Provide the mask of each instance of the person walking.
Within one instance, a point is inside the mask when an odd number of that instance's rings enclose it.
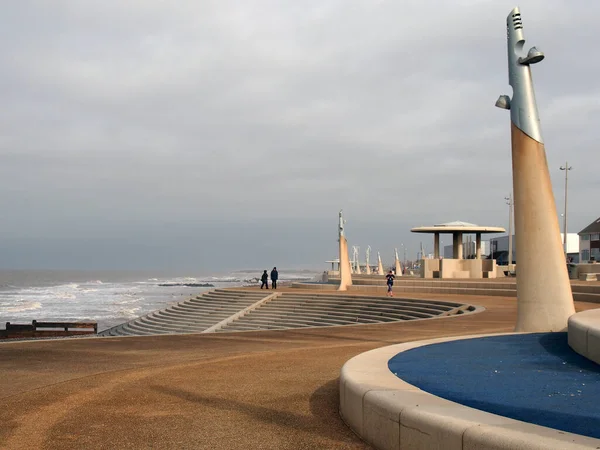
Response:
[[[394,275],[392,270],[390,270],[386,276],[387,282],[387,288],[388,286],[387,292],[387,296],[393,297],[393,292],[392,290],[395,276]]]
[[[267,290],[269,289],[268,284],[268,274],[266,269],[265,269],[261,277],[261,283],[262,281],[261,288],[262,290],[264,286]]]
[[[274,267],[270,274],[270,276],[272,283],[272,288],[275,289],[277,288],[278,272],[276,268],[277,267]]]

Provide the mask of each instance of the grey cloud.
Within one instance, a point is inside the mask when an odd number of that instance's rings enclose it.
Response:
[[[513,4],[488,1],[433,2],[311,1],[304,2],[156,1],[109,2],[60,0],[51,3],[31,0],[7,5],[0,22],[4,38],[0,44],[0,93],[4,101],[0,118],[0,207],[6,213],[0,239],[19,264],[35,266],[37,257],[19,259],[19,249],[34,241],[40,250],[38,263],[82,261],[84,256],[57,255],[56,248],[110,248],[132,267],[151,256],[157,265],[180,254],[180,260],[192,265],[196,254],[185,241],[201,243],[205,252],[249,246],[258,259],[268,242],[270,256],[299,264],[317,261],[335,251],[335,227],[338,208],[345,210],[351,244],[391,247],[404,242],[416,251],[421,237],[410,234],[410,227],[452,220],[507,226],[507,213],[503,198],[511,187],[509,117],[492,105],[499,94],[508,93],[504,20]],[[533,70],[555,196],[562,212],[563,174],[557,169],[567,158],[573,166],[570,196],[569,229],[578,230],[596,217],[587,200],[597,187],[593,158],[600,101],[596,82],[600,69],[595,53],[597,5],[582,1],[529,1],[521,3],[528,43],[545,49],[548,58]],[[284,236],[295,236],[298,256],[291,256]],[[223,229],[244,237],[235,246],[222,235]],[[102,252],[101,264],[109,265],[112,257]],[[98,239],[113,243],[85,247]],[[155,246],[144,245],[150,235]]]

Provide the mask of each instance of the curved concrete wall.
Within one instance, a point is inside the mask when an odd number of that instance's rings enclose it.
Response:
[[[600,309],[594,309],[585,311],[572,315],[568,321],[568,342],[570,347],[575,351],[585,357],[600,365]]]
[[[480,450],[535,449],[539,450],[558,449],[587,449],[600,447],[600,440],[564,432],[495,415],[458,404],[427,393],[393,375],[388,368],[388,362],[395,354],[423,345],[482,336],[463,336],[422,341],[384,347],[361,354],[348,361],[342,368],[340,378],[340,413],[345,422],[362,438],[377,449],[443,449]]]

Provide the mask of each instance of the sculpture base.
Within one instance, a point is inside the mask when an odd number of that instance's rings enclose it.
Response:
[[[557,212],[546,157],[544,146],[527,135],[511,123],[513,178],[515,218],[516,253],[518,257],[517,295],[518,301],[518,315],[515,331],[526,332],[563,331],[567,329],[567,320],[575,312],[573,300],[561,238]]]

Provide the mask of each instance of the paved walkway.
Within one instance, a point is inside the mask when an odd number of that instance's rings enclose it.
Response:
[[[397,343],[428,338],[479,333],[512,331],[515,322],[516,306],[514,298],[420,294],[409,297],[460,300],[487,307],[483,313],[443,319],[384,324],[262,332],[81,339],[0,344],[0,447],[11,449],[27,448],[50,449],[88,448],[219,449],[302,449],[329,448],[368,449],[339,419],[337,381],[341,366],[350,358],[369,349]],[[578,303],[578,310],[594,308],[599,305]]]

